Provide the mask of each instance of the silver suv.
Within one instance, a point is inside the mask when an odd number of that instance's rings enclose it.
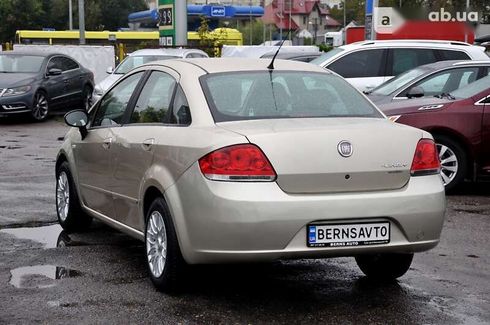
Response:
[[[467,43],[454,41],[416,40],[390,40],[386,41],[363,41],[338,47],[310,62],[336,72],[361,91],[371,90],[386,81],[406,71],[422,65],[447,60],[490,60],[483,47],[471,45]]]

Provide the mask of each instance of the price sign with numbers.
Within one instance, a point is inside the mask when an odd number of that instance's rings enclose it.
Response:
[[[171,7],[164,7],[159,10],[160,21],[159,22],[159,26],[173,26],[173,8]]]
[[[174,46],[176,39],[176,19],[179,19],[179,13],[177,12],[178,8],[176,10],[176,2],[184,0],[158,0],[158,6],[159,20],[158,24],[159,28],[159,42],[160,46]],[[182,13],[186,16],[186,11]],[[183,32],[186,33],[186,31]]]

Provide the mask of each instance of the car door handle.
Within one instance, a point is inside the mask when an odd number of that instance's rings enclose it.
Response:
[[[153,138],[149,138],[151,139],[147,139],[142,142],[142,146],[144,150],[149,151],[150,151],[155,141],[155,139]]]
[[[102,145],[104,149],[109,149],[111,146],[113,140],[112,137],[108,137],[103,140],[103,144]]]

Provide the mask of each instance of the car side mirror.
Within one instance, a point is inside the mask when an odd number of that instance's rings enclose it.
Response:
[[[65,114],[64,119],[66,124],[72,127],[77,127],[79,130],[81,134],[82,138],[82,140],[86,137],[87,133],[88,116],[85,110],[74,110]]]
[[[112,74],[114,72],[114,68],[111,66],[110,66],[106,69],[106,73],[108,74]]]
[[[48,75],[51,76],[61,75],[62,74],[62,70],[57,68],[52,68],[48,70]]]
[[[407,96],[409,98],[417,98],[424,97],[425,93],[423,88],[418,86],[414,86],[416,87],[413,87],[408,91]]]

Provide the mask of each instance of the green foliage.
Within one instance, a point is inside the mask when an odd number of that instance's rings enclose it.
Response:
[[[0,42],[14,41],[15,35],[15,31],[21,29],[39,29],[42,27],[41,22],[45,13],[43,9],[41,0],[0,0]]]
[[[304,38],[303,45],[312,45],[314,44],[313,39],[314,38]]]
[[[327,52],[333,49],[333,47],[327,44],[321,44],[317,45],[319,48],[320,52]]]
[[[135,110],[132,115],[131,118],[131,122],[134,123],[148,123],[163,122],[165,116],[167,112],[167,109],[161,108],[163,109],[157,109],[149,105],[146,109],[140,112]]]
[[[209,30],[209,20],[203,16],[201,16],[200,19],[201,20],[200,25],[197,31],[200,39],[199,44],[202,50],[206,52],[210,57],[220,56],[220,51],[222,44],[221,40],[226,38],[227,33],[225,28],[219,28],[213,31]]]
[[[16,30],[26,29],[39,30],[46,27],[53,28],[57,30],[68,30],[68,0],[0,0],[0,42],[13,41],[14,39]],[[127,27],[127,17],[129,13],[147,9],[147,7],[144,0],[85,0],[85,22],[86,30],[116,30],[120,27]],[[73,6],[73,28],[78,29],[78,0],[72,0]]]
[[[264,42],[264,23],[260,20],[252,20],[251,24],[249,21],[248,22],[240,25],[239,30],[243,36],[243,45],[250,45],[250,34],[252,37],[252,45],[258,45]]]

